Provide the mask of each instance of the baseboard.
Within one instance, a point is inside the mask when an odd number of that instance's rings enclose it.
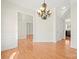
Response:
[[[12,47],[14,46],[7,48],[1,50],[1,52],[8,51],[6,50],[11,50],[17,48],[19,46],[16,46]]]

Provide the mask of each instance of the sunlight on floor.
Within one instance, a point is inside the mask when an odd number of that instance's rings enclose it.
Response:
[[[70,40],[65,40],[65,45],[68,46],[70,45]]]
[[[9,59],[14,59],[14,58],[17,53],[18,52],[14,52],[14,54],[13,52]]]

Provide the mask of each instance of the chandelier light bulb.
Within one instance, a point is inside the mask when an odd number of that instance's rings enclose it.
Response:
[[[41,11],[39,9],[37,12],[39,16],[41,12]]]
[[[49,10],[48,9],[47,13],[49,16],[53,13]]]
[[[45,8],[41,6],[40,9],[42,12],[46,9]]]

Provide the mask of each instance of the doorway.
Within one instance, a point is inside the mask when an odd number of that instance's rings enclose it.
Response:
[[[66,25],[65,28],[66,26],[65,32],[65,36],[67,40],[70,40],[71,38],[71,20],[70,19],[66,19],[65,23],[66,21]]]
[[[19,41],[24,40],[28,41],[27,40],[33,41],[33,17],[30,15],[29,15],[22,13],[19,12],[18,15],[18,37]]]
[[[28,40],[32,41],[33,37],[33,23],[26,23],[27,29],[26,27],[27,31],[27,40]]]

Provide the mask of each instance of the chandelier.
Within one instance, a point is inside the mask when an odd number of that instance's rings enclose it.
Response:
[[[47,3],[46,5],[45,0],[44,1],[44,2],[41,6],[39,10],[38,9],[37,14],[43,19],[48,19],[46,18],[52,14],[51,10],[48,10],[47,7]]]

